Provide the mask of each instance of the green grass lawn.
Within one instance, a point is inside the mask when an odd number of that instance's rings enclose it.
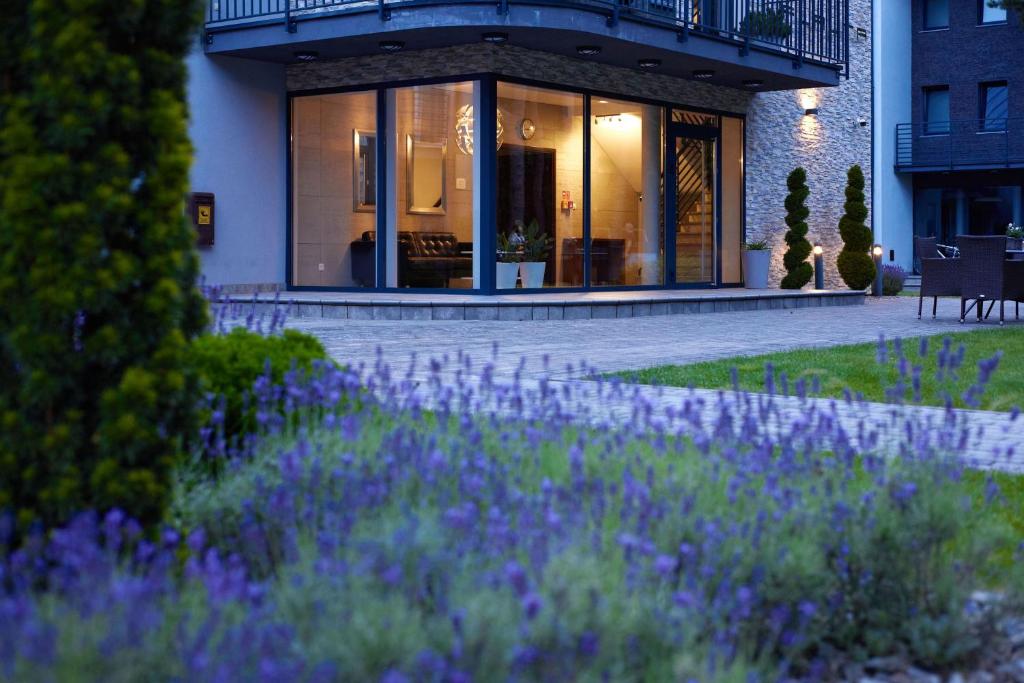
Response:
[[[764,391],[766,363],[772,363],[776,377],[776,391],[780,390],[782,372],[787,376],[791,392],[795,381],[802,378],[812,387],[812,377],[817,376],[823,397],[843,397],[845,388],[872,401],[886,401],[885,387],[891,387],[899,379],[898,364],[890,341],[888,362],[884,367],[877,363],[877,343],[871,343],[783,352],[747,357],[739,357],[679,366],[664,366],[616,374],[629,380],[650,384],[732,389],[731,367],[737,369],[740,388],[749,391]],[[921,366],[922,404],[943,405],[946,392],[951,394],[957,406],[966,407],[961,395],[978,379],[978,361],[990,358],[1002,350],[1001,360],[981,399],[980,408],[1005,411],[1024,404],[1024,328],[1015,326],[928,337],[927,355],[919,356],[920,338],[905,339],[903,345],[909,368]],[[954,353],[962,343],[965,349],[964,360],[953,381],[938,382],[936,376],[938,353],[946,336],[951,338]],[[906,401],[913,401],[913,396],[908,387]]]

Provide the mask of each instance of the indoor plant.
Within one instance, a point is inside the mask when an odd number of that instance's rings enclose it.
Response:
[[[745,243],[743,253],[743,269],[745,286],[750,289],[767,289],[769,268],[771,257],[771,250],[766,240],[758,240]]]
[[[498,259],[496,275],[496,289],[515,289],[519,267],[522,256],[522,241],[515,237],[521,237],[521,233],[514,232],[510,234],[506,233],[498,233]]]
[[[536,219],[533,219],[522,235],[524,237],[521,262],[519,266],[520,277],[524,288],[531,289],[543,288],[546,263],[552,241],[545,232],[542,232]]]
[[[1016,225],[1012,222],[1008,224],[1006,232],[1007,238],[1007,249],[1020,250],[1024,247],[1024,225]]]

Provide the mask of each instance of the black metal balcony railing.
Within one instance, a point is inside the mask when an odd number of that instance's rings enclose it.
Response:
[[[416,6],[467,4],[496,4],[499,13],[507,12],[510,4],[569,6],[605,14],[610,26],[624,18],[674,29],[683,41],[692,32],[735,43],[743,50],[754,49],[790,55],[796,60],[834,67],[848,74],[849,60],[849,0],[209,0],[206,21],[207,31],[227,30],[254,23],[280,22],[290,31],[294,31],[298,22],[344,13],[378,12],[382,20],[388,19],[392,9]]]
[[[990,118],[921,123],[906,123],[897,125],[895,139],[895,165],[898,170],[955,170],[1017,168],[1024,167],[1024,118]]]

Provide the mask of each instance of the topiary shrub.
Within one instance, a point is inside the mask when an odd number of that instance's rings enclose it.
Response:
[[[785,200],[786,214],[785,221],[789,229],[784,238],[789,248],[782,259],[788,274],[781,280],[781,287],[787,289],[800,289],[808,283],[813,275],[813,268],[807,261],[813,247],[806,238],[808,227],[806,220],[810,213],[805,201],[809,195],[809,189],[806,184],[807,177],[805,169],[798,167],[787,177],[787,185],[789,192]]]
[[[185,364],[188,342],[205,326],[205,305],[195,285],[197,266],[193,234],[183,214],[191,151],[186,129],[184,57],[193,47],[202,4],[195,0],[155,0],[126,4],[117,0],[78,3],[65,0],[15,0],[4,5],[4,41],[0,49],[0,179],[0,413],[0,509],[15,512],[15,539],[32,524],[59,525],[84,508],[121,508],[147,525],[160,519],[169,493],[170,471],[195,430],[197,384]]]
[[[256,410],[252,397],[254,385],[263,377],[267,377],[273,385],[282,385],[286,373],[291,370],[311,371],[315,361],[326,360],[328,356],[323,346],[315,337],[288,328],[280,335],[266,336],[237,327],[228,334],[205,334],[192,342],[191,362],[198,376],[202,390],[210,399],[206,419],[214,408],[222,413],[217,422],[223,429],[223,437],[229,444],[242,435],[256,432],[258,428]]]
[[[844,245],[837,259],[837,270],[848,287],[855,290],[863,290],[871,284],[876,274],[876,269],[869,252],[872,245],[872,234],[865,224],[868,213],[864,193],[865,181],[861,166],[855,165],[848,170],[848,182],[845,193],[846,199],[844,207],[845,212],[839,223],[839,229]]]

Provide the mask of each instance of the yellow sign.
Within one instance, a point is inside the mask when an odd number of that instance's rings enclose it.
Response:
[[[207,205],[200,205],[198,208],[198,225],[207,225],[211,224],[211,211],[212,207]]]

